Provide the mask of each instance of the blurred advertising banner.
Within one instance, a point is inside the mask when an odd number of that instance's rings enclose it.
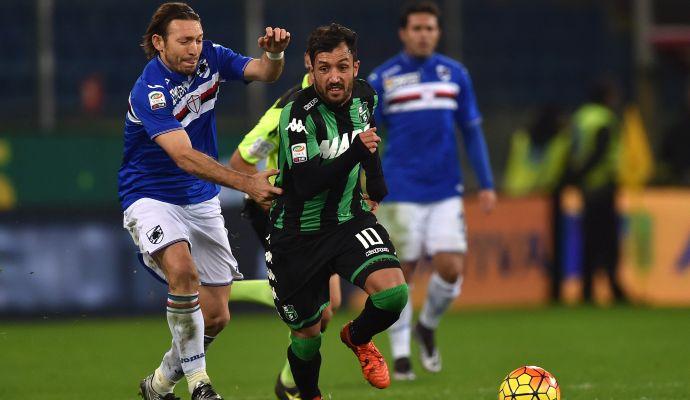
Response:
[[[622,259],[621,278],[631,297],[635,300],[654,305],[690,305],[690,189],[658,189],[637,193],[625,193],[620,199],[620,204],[625,216],[623,227]]]
[[[454,304],[456,308],[480,306],[513,306],[546,304],[549,300],[549,278],[548,261],[551,250],[550,205],[547,198],[501,198],[497,208],[489,217],[483,214],[474,198],[465,199],[469,246],[465,264],[465,275],[461,295]],[[621,242],[621,263],[618,272],[624,288],[634,303],[659,306],[690,306],[690,189],[650,189],[643,192],[624,192],[619,195]],[[567,303],[578,303],[581,298],[580,272],[581,268],[581,236],[580,200],[570,192],[564,200],[566,212],[563,216],[563,300]],[[415,307],[419,309],[424,301],[428,279],[431,271],[428,259],[419,264],[414,280],[412,295]],[[606,304],[611,298],[604,271],[599,269],[594,284],[595,301]],[[354,304],[364,303],[365,296],[359,291],[353,299]]]

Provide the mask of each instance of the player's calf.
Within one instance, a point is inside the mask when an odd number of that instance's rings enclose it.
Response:
[[[318,385],[319,374],[321,362],[320,348],[321,344],[321,334],[319,330],[319,324],[299,331],[300,337],[296,336],[294,331],[291,337],[291,343],[288,348],[287,355],[295,382],[303,399],[313,399],[321,395]]]

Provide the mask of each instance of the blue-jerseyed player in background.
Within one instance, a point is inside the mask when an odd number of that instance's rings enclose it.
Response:
[[[172,345],[157,369],[140,383],[141,396],[147,400],[177,400],[173,392],[174,385],[185,376],[192,400],[221,399],[211,385],[205,366],[205,350],[230,319],[227,301],[232,280],[241,277],[230,248],[218,198],[220,185],[244,191],[259,203],[268,201],[282,192],[268,183],[267,177],[278,173],[270,170],[249,176],[232,170],[217,162],[217,148],[214,110],[221,81],[276,81],[283,69],[283,51],[289,43],[289,32],[279,28],[266,28],[266,34],[258,39],[258,45],[266,52],[260,59],[252,59],[204,39],[199,16],[185,3],[164,3],[153,15],[141,45],[150,60],[131,91],[125,124],[123,161],[119,173],[119,195],[124,213],[124,227],[130,232],[146,266],[168,283],[167,320],[172,336]]]
[[[468,72],[459,62],[434,52],[440,36],[439,9],[433,2],[409,4],[401,14],[399,35],[404,47],[403,51],[374,70],[368,80],[379,94],[380,100],[376,112],[376,121],[387,130],[387,139],[382,166],[388,183],[389,194],[378,213],[381,223],[389,230],[409,284],[417,261],[430,255],[434,271],[429,282],[426,300],[413,333],[420,344],[420,354],[423,367],[430,372],[440,372],[441,358],[434,338],[441,316],[460,293],[464,255],[467,245],[462,200],[463,188],[455,129],[460,129],[464,147],[481,186],[479,198],[482,209],[489,213],[496,203],[492,174],[481,124],[481,119]],[[409,301],[399,320],[389,330],[394,360],[394,380],[415,379],[409,360],[412,312]]]

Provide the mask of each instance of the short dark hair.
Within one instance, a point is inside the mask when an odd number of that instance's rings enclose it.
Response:
[[[327,26],[321,26],[312,31],[309,37],[307,47],[307,53],[313,65],[317,53],[324,52],[330,52],[344,42],[350,51],[355,62],[357,59],[357,33],[346,27],[336,23],[332,23]]]
[[[201,22],[199,15],[186,3],[178,2],[163,3],[154,13],[150,21],[146,31],[142,38],[141,46],[149,59],[159,54],[153,45],[152,40],[153,35],[160,35],[165,39],[167,36],[167,30],[171,21],[176,20],[195,20]]]
[[[436,17],[440,26],[441,12],[437,4],[431,1],[413,1],[409,2],[402,8],[399,21],[399,27],[403,28],[407,27],[408,22],[408,18],[410,14],[419,13],[427,13],[432,15]]]

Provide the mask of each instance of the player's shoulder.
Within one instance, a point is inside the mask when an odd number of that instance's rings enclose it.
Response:
[[[370,83],[363,79],[355,79],[353,86],[353,98],[373,99],[373,97],[377,95],[376,91]]]
[[[279,97],[274,106],[276,108],[283,108],[297,97],[298,93],[302,90],[302,84],[297,84],[289,89]]]
[[[290,115],[294,117],[305,118],[312,113],[317,112],[317,106],[321,100],[316,92],[313,85],[307,87],[294,93],[288,100],[284,109],[289,109]]]
[[[402,70],[401,60],[400,53],[390,58],[372,70],[367,79],[371,82],[394,75]]]
[[[454,72],[459,74],[464,77],[470,75],[465,65],[461,62],[448,56],[441,54],[436,53],[434,56],[434,65],[438,67],[439,66],[443,66],[448,68]]]
[[[153,110],[167,106],[167,103],[172,101],[168,90],[169,82],[161,71],[157,64],[157,60],[154,58],[147,64],[142,73],[134,84],[130,93],[131,101],[137,103],[141,102],[148,103]]]

